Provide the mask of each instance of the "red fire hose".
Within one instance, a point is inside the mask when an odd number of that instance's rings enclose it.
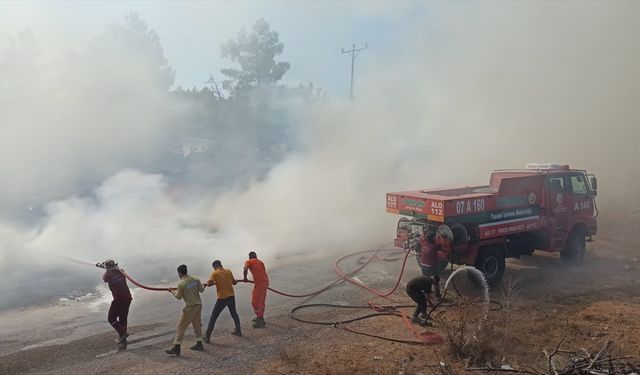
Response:
[[[370,287],[352,278],[351,278],[349,274],[345,274],[339,267],[339,263],[344,259],[351,256],[358,254],[359,253],[352,254],[346,257],[344,257],[335,262],[334,267],[335,271],[349,282],[353,284],[363,288],[380,297],[384,298],[389,299],[388,297],[396,291],[399,285],[405,269],[408,256],[411,254],[407,250],[403,260],[402,267],[394,287],[390,291],[386,293],[376,289]],[[369,263],[371,259],[370,259],[365,265]]]
[[[277,294],[288,297],[296,298],[300,298],[311,297],[319,294],[329,289],[346,280],[348,281],[350,277],[354,275],[363,269],[374,259],[375,259],[380,249],[375,249],[373,253],[367,260],[356,269],[348,273],[344,273],[340,274],[341,277],[337,279],[333,282],[326,286],[318,290],[311,292],[303,294],[292,294],[279,291],[270,287],[267,289]],[[343,260],[353,256],[373,251],[371,250],[367,250],[347,255],[339,259],[336,264]],[[253,283],[253,281],[247,281],[245,282]],[[244,280],[239,280],[240,282],[244,282]]]
[[[331,283],[324,287],[315,291],[302,294],[293,294],[280,291],[269,287],[268,290],[283,296],[295,298],[302,298],[315,296],[345,281],[347,281],[355,285],[363,288],[377,296],[388,299],[397,290],[405,270],[408,257],[411,252],[405,251],[400,272],[393,288],[389,292],[384,292],[368,286],[352,277],[367,266],[371,261],[375,259],[380,251],[390,251],[387,249],[377,249],[375,250],[367,250],[349,254],[338,259],[334,264],[334,268],[336,272],[340,277]],[[380,315],[393,315],[400,316],[410,332],[418,339],[416,340],[406,340],[390,338],[360,331],[344,326],[349,321],[332,323],[333,326],[354,333],[382,339],[410,344],[436,344],[442,342],[442,337],[435,332],[428,332],[418,333],[413,326],[408,316],[397,308],[402,306],[385,307],[375,305],[370,302],[369,307],[373,309],[377,313],[367,315],[362,318]],[[339,266],[342,261],[354,256],[368,253],[373,251],[372,255],[363,262],[354,270],[348,273],[343,271]],[[134,279],[127,273],[123,270],[121,270],[125,277],[135,285],[141,288],[152,291],[168,291],[173,290],[176,288],[164,287],[152,287],[142,284]],[[301,308],[314,306],[316,305],[303,305],[295,308],[291,312],[290,316],[295,319],[304,322],[308,322],[293,315],[295,311]],[[252,280],[236,280],[240,282],[254,283]],[[395,260],[400,258],[387,259],[389,258],[377,258],[384,260]],[[319,323],[309,321],[309,323]],[[353,306],[355,309],[360,307]]]
[[[273,292],[287,297],[298,298],[312,297],[321,293],[346,280],[369,290],[375,293],[376,291],[352,279],[351,277],[366,267],[370,262],[376,258],[377,254],[382,250],[376,249],[370,257],[356,269],[348,273],[343,272],[338,266],[339,263],[348,258],[365,253],[371,252],[372,250],[361,251],[344,256],[337,260],[334,265],[335,268],[340,277],[328,285],[318,290],[302,294],[292,294],[280,291],[269,287],[268,289]],[[127,273],[121,269],[121,271],[129,281],[140,288],[152,291],[166,291],[173,290],[176,288],[166,287],[153,287],[142,284],[134,279]],[[386,296],[390,295],[397,287],[400,281],[405,264],[403,264],[402,270],[395,287],[390,293],[386,294]],[[254,283],[251,280],[238,280],[238,282],[243,282]]]
[[[152,291],[169,291],[176,288],[164,287],[152,287],[144,285],[131,278],[129,274],[124,271],[124,270],[120,269],[120,270],[127,279],[135,285],[143,289],[149,290]]]
[[[366,267],[370,262],[376,258],[377,254],[382,250],[376,249],[370,257],[356,269],[348,273],[343,272],[338,266],[339,263],[348,258],[373,251],[369,250],[353,253],[342,257],[336,261],[334,267],[340,276],[338,279],[326,286],[318,290],[302,294],[292,294],[280,291],[269,287],[268,289],[273,292],[287,297],[300,298],[311,297],[317,295],[346,280],[361,286],[368,288],[364,285],[350,278],[354,275]],[[176,288],[164,287],[153,287],[145,285],[135,280],[127,273],[121,269],[126,278],[135,285],[141,288],[152,291],[168,291]],[[253,283],[253,280],[238,280],[238,282],[242,282]],[[396,289],[402,275],[401,273],[395,288]],[[404,263],[403,265],[403,272],[404,270]]]

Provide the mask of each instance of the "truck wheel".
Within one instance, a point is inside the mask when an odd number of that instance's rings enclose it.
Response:
[[[498,247],[487,247],[480,250],[480,252],[476,260],[475,267],[484,273],[487,283],[491,286],[496,286],[501,280],[505,271],[505,256],[503,251]]]
[[[575,230],[570,233],[565,245],[565,249],[560,254],[563,261],[575,263],[580,263],[584,259],[586,247],[585,234],[580,230]]]

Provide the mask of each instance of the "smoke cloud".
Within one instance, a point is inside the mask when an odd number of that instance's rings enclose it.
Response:
[[[172,83],[172,73],[164,58],[156,37],[139,18],[132,17],[127,26],[113,25],[81,52],[69,52],[60,61],[48,61],[40,57],[36,37],[27,30],[13,39],[13,43],[0,57],[0,122],[3,126],[0,141],[0,204],[4,210],[15,209],[86,190],[99,181],[126,167],[149,167],[158,150],[170,140],[180,106],[176,101],[170,101],[166,90]],[[141,50],[145,46],[151,46],[152,50]]]
[[[268,178],[241,193],[233,192],[220,199],[213,213],[214,222],[234,226],[248,223],[277,247],[303,247],[321,251],[329,244],[339,243],[366,247],[390,241],[394,231],[384,210],[384,193],[388,191],[487,183],[492,169],[521,168],[529,162],[560,162],[598,174],[600,181],[600,208],[603,215],[618,211],[619,202],[624,202],[623,223],[640,205],[635,189],[640,179],[638,168],[618,168],[639,159],[637,118],[640,76],[638,71],[640,52],[634,41],[639,31],[640,5],[628,3],[557,4],[484,2],[434,5],[428,26],[411,32],[402,55],[383,60],[358,79],[356,103],[324,113],[312,113],[303,122],[307,128],[304,149],[273,169]],[[615,236],[628,235],[619,230]]]

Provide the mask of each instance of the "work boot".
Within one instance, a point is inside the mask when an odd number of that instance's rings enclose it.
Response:
[[[118,352],[122,351],[126,351],[127,349],[127,344],[126,340],[117,344],[117,350]]]
[[[413,314],[411,321],[416,324],[419,324],[420,323],[419,312],[418,314],[417,312]]]
[[[174,345],[171,349],[167,349],[164,351],[168,354],[173,355],[180,356],[181,346],[179,345]]]
[[[190,347],[190,350],[197,351],[204,351],[204,349],[202,341],[198,341],[194,346]]]
[[[418,308],[420,307],[416,307],[412,316],[412,319],[411,319],[413,323],[419,324],[420,320],[420,314],[423,312]]]
[[[126,345],[126,341],[129,336],[129,334],[125,334],[127,333],[120,335],[116,342],[117,343],[119,344],[124,342]]]
[[[423,327],[429,326],[433,326],[433,322],[430,319],[426,318],[420,321],[419,325]]]
[[[255,328],[262,328],[266,325],[263,317],[257,317],[253,319],[252,323],[252,327]]]
[[[230,334],[240,337],[242,337],[242,334],[240,329],[236,329]]]

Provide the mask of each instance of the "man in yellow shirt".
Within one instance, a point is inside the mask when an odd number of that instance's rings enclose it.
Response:
[[[180,280],[176,288],[169,291],[178,299],[184,299],[185,306],[178,324],[176,336],[173,348],[165,350],[166,353],[180,356],[181,345],[185,331],[191,323],[193,326],[196,336],[196,345],[189,349],[203,352],[201,315],[202,305],[200,293],[204,292],[204,287],[198,278],[188,275],[186,265],[180,265],[177,269]]]
[[[216,285],[217,299],[212,312],[205,335],[204,342],[208,344],[216,322],[218,317],[225,307],[228,307],[235,324],[235,329],[231,334],[238,336],[242,336],[239,317],[236,310],[234,290],[233,286],[237,283],[231,271],[223,268],[220,260],[216,260],[211,264],[214,269],[206,285],[209,286]]]

